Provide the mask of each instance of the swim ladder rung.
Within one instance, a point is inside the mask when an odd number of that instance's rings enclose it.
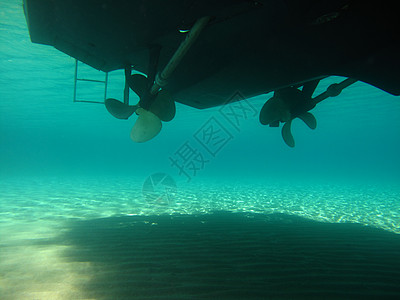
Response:
[[[91,79],[87,78],[79,78],[78,75],[78,65],[79,61],[75,58],[75,66],[74,83],[74,87],[73,102],[93,103],[100,104],[104,104],[105,101],[107,97],[108,79],[108,72],[104,72],[105,76],[104,80]],[[100,101],[94,101],[81,99],[77,99],[77,82],[79,81],[89,82],[96,83],[103,83],[104,85],[104,98],[102,102]]]

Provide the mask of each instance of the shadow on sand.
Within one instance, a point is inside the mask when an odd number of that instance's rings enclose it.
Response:
[[[340,224],[320,223],[298,217],[279,214],[270,215],[218,212],[210,215],[145,216],[119,217],[71,222],[68,230],[58,237],[56,243],[69,246],[63,257],[67,262],[89,262],[93,271],[88,282],[79,287],[90,299],[249,299],[253,298],[304,299],[335,299],[393,297],[400,297],[400,236],[377,229],[354,224]]]

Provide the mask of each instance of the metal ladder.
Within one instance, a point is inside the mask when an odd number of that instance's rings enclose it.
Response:
[[[79,78],[78,75],[78,64],[79,62],[76,58],[75,62],[75,66],[74,85],[74,89],[73,102],[95,103],[100,104],[104,104],[105,101],[107,97],[108,77],[108,72],[105,72],[105,79],[103,80],[98,80],[83,78]],[[101,101],[97,101],[83,100],[77,99],[77,82],[79,81],[91,82],[98,83],[103,83],[104,85],[104,99],[101,103]]]

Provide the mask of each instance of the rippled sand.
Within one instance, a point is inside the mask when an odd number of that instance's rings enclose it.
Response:
[[[142,192],[143,178],[97,179],[54,179],[49,180],[45,179],[27,180],[13,180],[0,182],[0,199],[2,206],[0,213],[2,223],[21,221],[33,221],[45,219],[94,218],[121,215],[197,214],[219,211],[265,213],[282,213],[304,217],[318,221],[339,223],[352,222],[379,228],[400,234],[400,185],[336,184],[256,183],[249,184],[200,182],[189,185],[178,186],[177,190],[169,195],[171,201],[147,201]],[[160,189],[159,194],[168,193]]]
[[[190,185],[180,186],[165,198],[161,189],[158,201],[148,200],[142,193],[143,180],[134,178],[104,179],[38,179],[1,181],[0,186],[0,283],[2,299],[151,299],[158,298],[169,299],[236,299],[266,297],[274,298],[303,296],[307,298],[361,296],[372,295],[400,296],[399,268],[400,254],[400,188],[394,185],[331,184],[309,185],[304,184],[260,183],[247,184],[199,182]]]

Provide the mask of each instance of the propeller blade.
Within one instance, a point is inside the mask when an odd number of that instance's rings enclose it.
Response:
[[[303,114],[298,116],[310,129],[315,129],[317,125],[317,122],[315,117],[311,113],[307,112]]]
[[[105,105],[108,112],[116,118],[121,119],[127,119],[136,111],[137,107],[138,106],[130,106],[113,98],[109,98],[105,100]]]
[[[152,113],[158,116],[162,121],[166,122],[170,121],[174,118],[176,111],[175,103],[173,100],[171,95],[165,90],[159,91],[149,109]],[[134,74],[128,78],[128,83],[130,88],[138,95],[140,99],[143,99],[148,89],[148,78],[140,74]]]
[[[275,122],[271,122],[269,125],[269,127],[279,127],[280,123],[279,121],[273,121]]]
[[[136,112],[138,114],[138,118],[131,131],[130,136],[133,141],[138,143],[142,143],[147,141],[153,138],[161,131],[162,125],[161,120],[153,113],[142,108],[138,108]]]
[[[281,121],[283,122],[288,120],[292,117],[291,116],[290,112],[287,106],[282,100],[282,98],[278,96],[275,96],[271,98],[263,105],[259,115],[259,120],[261,124],[265,125],[272,124],[277,124],[275,123]],[[274,126],[272,125],[272,127],[276,127]]]
[[[162,91],[159,91],[156,97],[150,107],[149,110],[160,118],[162,121],[167,122],[171,121],[174,117],[176,112],[176,107],[171,95],[166,91],[164,90],[160,90]]]
[[[265,103],[262,108],[259,115],[259,120],[262,125],[267,125],[271,123],[272,122],[276,121],[277,117],[272,113],[271,114],[271,110],[273,110],[271,103],[273,103],[273,97],[266,102]]]
[[[293,147],[295,146],[295,142],[293,136],[291,132],[291,126],[292,120],[286,122],[283,127],[282,130],[282,136],[285,142],[289,147]]]
[[[126,78],[128,82],[129,87],[142,99],[145,95],[146,92],[149,88],[148,79],[144,75],[138,74],[134,74]]]
[[[303,85],[302,92],[305,98],[311,98],[320,81],[319,79],[317,80],[315,80],[307,82]]]

